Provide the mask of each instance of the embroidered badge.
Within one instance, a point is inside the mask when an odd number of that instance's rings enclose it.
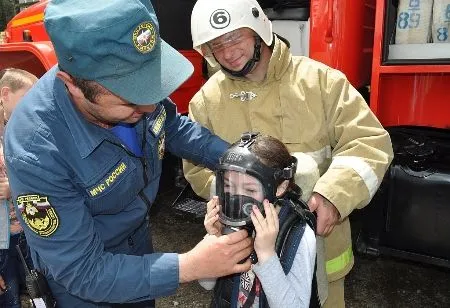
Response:
[[[57,229],[59,225],[59,219],[54,209],[49,202],[47,196],[33,195],[22,195],[17,197],[17,204],[23,219],[30,229],[39,235],[43,237],[47,237],[53,234]]]
[[[160,136],[158,142],[158,156],[159,160],[162,160],[164,158],[165,148],[165,132],[163,132]]]
[[[111,190],[115,183],[117,183],[121,181],[132,171],[129,167],[126,162],[122,161],[118,161],[120,162],[114,166],[113,169],[108,172],[99,182],[92,186],[87,189],[88,194],[92,197],[100,197],[105,193]]]
[[[132,37],[133,44],[138,51],[144,54],[152,51],[156,45],[157,39],[157,35],[155,30],[155,26],[150,22],[143,22],[135,28],[133,32]]]
[[[157,115],[155,120],[153,121],[151,129],[153,133],[155,136],[159,134],[165,122],[166,116],[166,112],[164,108],[162,107],[160,110],[159,114]]]
[[[241,92],[231,93],[230,95],[230,99],[239,98],[243,102],[245,101],[249,101],[257,97],[257,94],[253,92],[249,91],[250,92],[242,91]]]

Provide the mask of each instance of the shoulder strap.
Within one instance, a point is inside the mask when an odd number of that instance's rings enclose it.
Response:
[[[255,277],[253,284],[246,301],[245,302],[242,307],[243,308],[251,308],[252,304],[253,305],[256,295],[256,289],[258,277]]]
[[[293,211],[303,218],[315,233],[316,232],[317,226],[317,221],[316,214],[311,212],[306,202],[301,199],[300,198],[301,194],[291,190],[286,193],[286,197],[289,204]]]
[[[291,213],[286,220],[287,225],[285,226],[286,230],[285,234],[280,233],[280,242],[281,246],[277,251],[279,258],[285,274],[289,273],[296,255],[297,251],[305,230],[306,226],[305,220],[298,216],[294,213]]]
[[[316,227],[316,218],[314,214],[310,212],[306,203],[298,199],[294,198],[292,199],[284,200],[291,206],[283,206],[280,211],[279,215],[280,223],[280,230],[276,242],[276,251],[279,257],[284,273],[288,274],[293,264],[294,259],[301,240],[305,232],[306,224],[312,228],[315,233]],[[318,289],[316,276],[317,266],[317,255],[314,266],[314,270],[311,293],[310,306],[312,308],[320,307],[320,302],[318,296]],[[264,293],[261,297],[260,308],[269,307]]]

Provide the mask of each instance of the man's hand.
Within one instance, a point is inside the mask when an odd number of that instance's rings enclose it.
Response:
[[[179,255],[179,280],[181,283],[205,278],[212,278],[224,276],[231,274],[244,272],[250,270],[251,262],[248,258],[244,264],[238,264],[238,262],[248,257],[251,253],[253,249],[252,241],[245,230],[241,230],[227,235],[223,235],[218,237],[214,236],[209,236],[205,238],[194,247],[191,251]]]
[[[338,222],[340,218],[340,214],[334,205],[320,194],[314,192],[308,202],[308,205],[311,212],[316,212],[317,216],[317,234],[321,236],[328,236],[332,231],[334,227]]]
[[[4,200],[9,198],[11,197],[11,193],[9,185],[9,182],[7,177],[0,177],[0,200]]]

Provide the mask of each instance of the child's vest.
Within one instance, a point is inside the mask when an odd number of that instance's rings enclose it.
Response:
[[[285,274],[289,273],[307,224],[311,227],[315,233],[316,227],[316,218],[307,208],[306,204],[299,200],[298,197],[280,200],[283,204],[279,213],[280,227],[279,233],[276,242],[276,248],[283,270]],[[214,288],[214,293],[211,307],[218,308],[236,308],[240,278],[240,273],[219,278]],[[317,288],[316,273],[316,265],[315,263],[311,294],[310,307],[320,307]],[[259,301],[259,308],[268,308],[269,306],[262,289]]]

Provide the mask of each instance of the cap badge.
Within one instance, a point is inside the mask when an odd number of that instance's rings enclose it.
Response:
[[[132,38],[133,40],[133,44],[139,52],[144,54],[150,52],[154,49],[157,40],[157,36],[154,25],[150,22],[144,22],[139,25],[134,29]]]

